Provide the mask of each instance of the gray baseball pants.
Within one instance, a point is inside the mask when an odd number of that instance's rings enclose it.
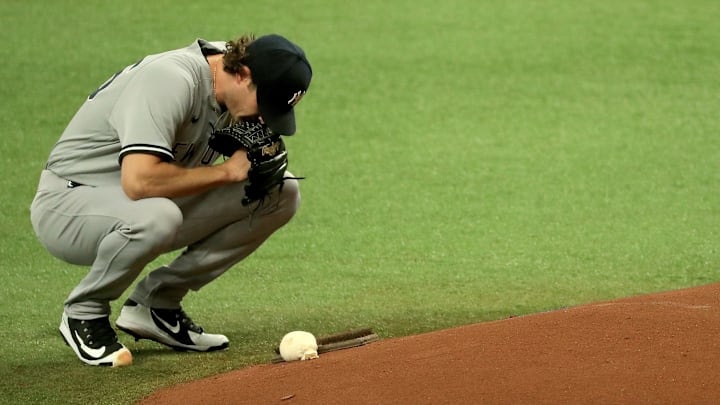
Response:
[[[40,241],[53,255],[71,264],[90,266],[90,270],[65,301],[65,310],[70,318],[89,319],[110,315],[110,302],[119,298],[140,274],[146,265],[163,253],[185,248],[171,263],[153,270],[138,282],[129,298],[143,305],[155,308],[178,308],[182,299],[189,290],[197,291],[256,250],[270,235],[289,221],[298,209],[300,197],[297,180],[286,180],[282,191],[276,191],[257,209],[257,203],[244,207],[240,202],[244,194],[244,183],[236,183],[193,196],[175,199],[150,198],[133,201],[126,196],[120,186],[93,187],[87,186],[68,187],[68,182],[45,169],[41,175],[37,193],[31,205],[31,223]]]

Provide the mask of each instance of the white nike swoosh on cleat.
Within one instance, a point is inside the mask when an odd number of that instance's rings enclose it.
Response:
[[[180,332],[181,326],[180,328],[180,323],[176,321],[176,325],[171,325],[164,320],[153,311],[152,310],[153,317],[157,320],[159,320],[161,324],[165,326],[168,330],[174,334],[178,334]]]
[[[85,345],[82,339],[80,339],[79,334],[78,336],[77,331],[72,331],[75,335],[76,340],[79,341],[81,350],[91,356],[95,359],[100,359],[103,355],[105,352],[105,346],[103,346],[97,349],[93,349]]]

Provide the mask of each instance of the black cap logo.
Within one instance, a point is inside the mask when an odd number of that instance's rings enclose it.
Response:
[[[287,104],[293,107],[302,99],[306,92],[307,91],[301,90],[293,94],[292,98],[290,100],[289,99]]]

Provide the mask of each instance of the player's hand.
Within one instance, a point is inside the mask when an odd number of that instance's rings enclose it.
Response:
[[[233,155],[222,163],[222,165],[226,170],[231,181],[238,182],[245,181],[248,177],[248,173],[251,167],[251,163],[247,157],[247,151],[243,149],[239,149],[233,153]]]

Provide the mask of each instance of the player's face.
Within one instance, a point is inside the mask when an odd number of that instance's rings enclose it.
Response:
[[[225,101],[226,106],[233,117],[249,117],[256,116],[259,114],[257,102],[257,88],[254,84],[249,76],[244,76],[236,74],[232,89]]]

